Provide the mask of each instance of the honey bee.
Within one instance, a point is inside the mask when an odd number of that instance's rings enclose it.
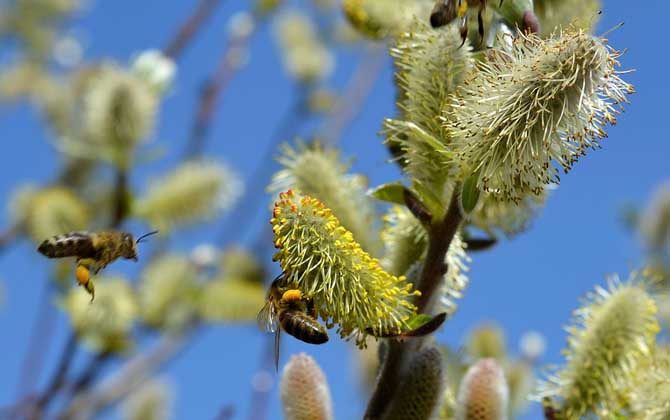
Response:
[[[468,0],[437,0],[430,17],[430,23],[433,28],[437,28],[448,24],[457,19],[462,40],[461,46],[464,44],[468,33],[467,20]],[[486,0],[478,0],[479,6],[477,17],[478,19],[478,31],[480,38],[480,46],[483,41],[484,33],[483,13],[486,7]],[[504,0],[500,0],[501,6]],[[476,1],[472,3],[478,3]]]
[[[94,289],[90,277],[90,271],[96,274],[112,262],[119,258],[130,259],[137,261],[138,257],[137,245],[145,238],[158,232],[154,231],[148,233],[135,240],[132,234],[114,230],[96,232],[71,232],[55,236],[45,240],[40,244],[37,251],[49,258],[55,258],[76,257],[76,266],[75,275],[78,282],[83,287],[94,297]]]
[[[300,290],[287,288],[283,288],[281,284],[284,276],[280,275],[271,284],[265,304],[258,314],[257,319],[260,330],[275,334],[274,362],[278,371],[280,334],[281,330],[304,342],[312,344],[322,344],[328,341],[329,337],[326,328],[315,319],[317,315],[311,299],[304,296]]]

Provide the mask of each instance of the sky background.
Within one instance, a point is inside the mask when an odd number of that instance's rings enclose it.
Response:
[[[670,5],[660,0],[637,3],[623,0],[605,1],[598,34],[624,20],[625,26],[607,36],[615,48],[629,50],[622,58],[623,68],[637,70],[625,77],[638,90],[616,127],[610,127],[602,150],[588,153],[563,180],[527,233],[502,243],[490,252],[473,254],[470,284],[455,316],[440,329],[439,340],[455,347],[461,346],[470,328],[491,320],[504,327],[511,350],[516,351],[519,338],[525,331],[538,330],[546,336],[548,348],[540,364],[562,363],[560,351],[566,343],[563,329],[582,296],[614,272],[624,276],[641,261],[638,241],[623,227],[620,210],[625,203],[645,204],[657,184],[670,179],[670,144],[667,137],[667,55],[650,51],[663,41],[661,33]],[[252,40],[249,66],[235,77],[216,112],[206,155],[229,162],[243,177],[251,174],[282,115],[292,102],[294,89],[281,67],[271,32],[266,25]],[[204,330],[164,371],[175,386],[174,418],[212,419],[223,405],[234,404],[237,419],[248,417],[252,380],[267,339],[252,325],[247,327],[220,327]],[[96,1],[72,20],[72,33],[84,40],[86,59],[109,57],[124,63],[142,49],[163,47],[196,1]],[[0,307],[0,407],[14,402],[20,367],[40,301],[40,294],[50,262],[35,253],[33,244],[25,239],[0,255],[0,284],[4,290]],[[248,2],[226,0],[181,58],[175,86],[163,107],[155,141],[169,150],[166,159],[138,170],[132,177],[136,185],[174,164],[186,141],[199,85],[215,66],[226,36],[226,22],[232,13],[248,8]],[[0,141],[6,146],[0,154],[0,201],[6,204],[13,190],[22,183],[47,183],[58,170],[58,162],[47,132],[35,111],[26,104],[0,105]],[[368,175],[372,186],[399,178],[377,134],[383,117],[394,115],[394,93],[389,60],[367,103],[340,141],[344,156],[356,157],[352,170]],[[354,348],[335,337],[325,346],[312,346],[290,339],[282,340],[282,364],[292,354],[305,350],[317,360],[329,379],[337,419],[361,418],[365,403],[351,360]],[[61,314],[54,311],[53,338],[45,351],[46,368],[39,383],[43,387],[67,336],[67,322]],[[341,91],[352,70],[360,51],[343,51],[328,85]],[[214,240],[216,229],[197,227],[182,232],[174,248],[188,250],[197,244]],[[281,418],[276,387],[272,392],[268,419]],[[539,407],[535,404],[523,419],[539,419]],[[132,267],[124,263],[107,270],[132,273]],[[90,356],[81,351],[76,366],[81,367]],[[269,212],[256,229],[268,229]],[[8,225],[7,213],[0,215],[0,227]]]

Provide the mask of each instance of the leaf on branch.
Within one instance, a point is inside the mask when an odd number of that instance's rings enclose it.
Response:
[[[460,201],[461,209],[465,215],[470,215],[475,208],[479,199],[480,191],[477,185],[479,177],[478,173],[475,173],[467,178],[463,183],[460,197]]]
[[[395,182],[393,183],[389,183],[383,184],[379,186],[368,190],[367,194],[372,197],[378,200],[390,203],[399,204],[405,204],[404,197],[404,191],[406,187],[399,182]]]

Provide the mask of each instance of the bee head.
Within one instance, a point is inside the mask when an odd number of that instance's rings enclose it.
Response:
[[[122,256],[126,259],[131,259],[137,262],[138,258],[137,243],[134,239],[132,235],[128,233],[124,233],[122,237],[122,246],[123,252]]]
[[[158,233],[158,231],[152,231],[141,236],[135,241],[132,235],[128,233],[124,233],[122,238],[124,251],[123,256],[126,259],[132,259],[137,262],[138,258],[138,249],[137,245],[143,241],[147,237]]]

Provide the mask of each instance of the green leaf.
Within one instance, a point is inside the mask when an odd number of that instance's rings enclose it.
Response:
[[[407,321],[407,323],[410,328],[410,330],[413,330],[419,327],[432,320],[433,316],[426,314],[417,314],[417,315]]]
[[[405,204],[404,193],[405,187],[399,182],[392,183],[387,183],[372,189],[368,190],[367,194],[378,200],[386,202],[404,205]]]
[[[477,186],[478,180],[478,174],[473,174],[464,181],[462,188],[460,197],[461,207],[463,211],[466,215],[471,213],[474,209],[478,201],[480,195],[480,191]]]
[[[432,214],[441,214],[444,212],[444,208],[440,200],[431,190],[420,183],[417,182],[413,184],[413,189],[419,197],[428,208]]]

